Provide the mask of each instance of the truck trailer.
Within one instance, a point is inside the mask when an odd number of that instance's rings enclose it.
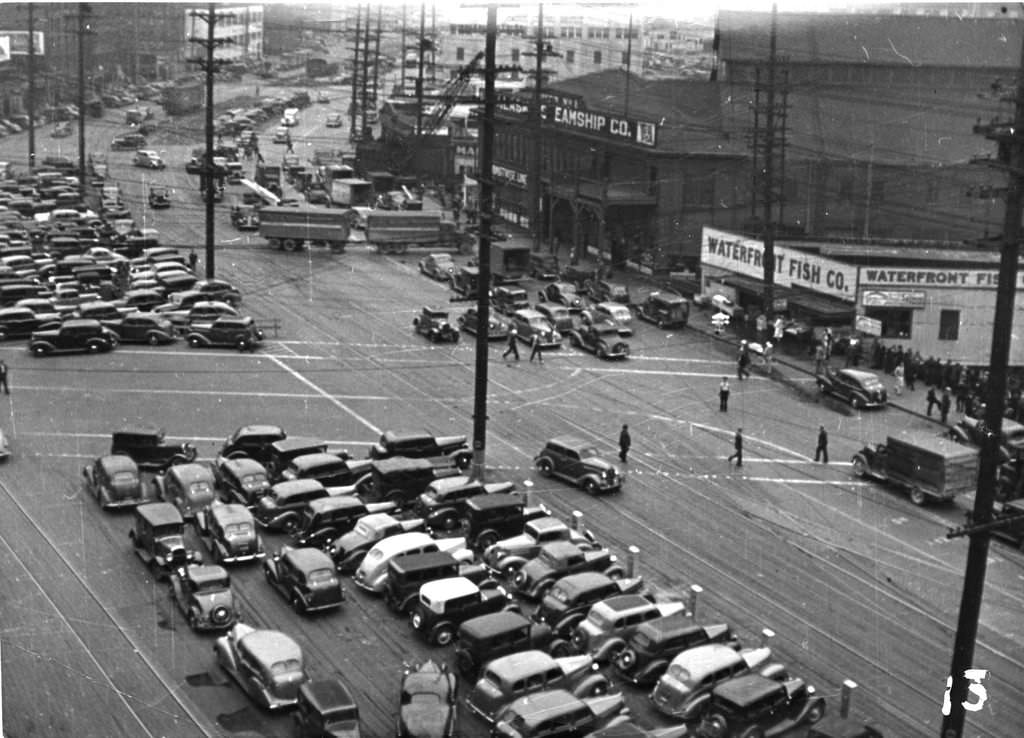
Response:
[[[976,448],[962,445],[950,439],[925,431],[904,431],[897,435],[890,435],[885,443],[865,447],[852,458],[853,473],[860,477],[871,477],[905,489],[909,492],[910,500],[917,505],[922,505],[930,501],[949,501],[959,494],[975,491],[979,469],[979,454]]]
[[[259,209],[259,232],[262,237],[266,238],[271,247],[291,252],[299,250],[306,244],[311,246],[328,247],[335,253],[343,252],[350,233],[350,216],[348,212],[339,210],[315,208],[302,208],[283,206],[269,206]]]
[[[366,219],[366,242],[376,246],[380,253],[404,253],[410,248],[425,248],[433,251],[442,250],[460,250],[468,237],[458,231],[455,222],[444,220],[440,212],[372,210],[368,213]]]
[[[349,208],[360,206],[368,207],[373,205],[373,192],[372,183],[366,180],[354,178],[337,178],[331,180],[329,184],[330,199],[332,207]]]

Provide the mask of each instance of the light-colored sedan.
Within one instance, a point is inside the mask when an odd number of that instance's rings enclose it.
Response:
[[[630,336],[633,332],[632,324],[633,320],[633,316],[631,311],[628,306],[620,303],[606,301],[598,303],[591,308],[592,315],[597,318],[604,318],[614,323],[620,336]]]

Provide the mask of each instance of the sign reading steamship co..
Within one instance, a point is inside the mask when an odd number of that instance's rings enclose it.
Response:
[[[543,117],[546,122],[555,126],[599,135],[621,141],[627,141],[656,149],[657,141],[657,124],[649,122],[557,104],[543,106]]]

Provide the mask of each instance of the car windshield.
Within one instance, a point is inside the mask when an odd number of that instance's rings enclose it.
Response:
[[[251,536],[253,532],[253,528],[251,524],[247,522],[239,522],[226,525],[224,528],[224,535],[230,537],[246,537]]]
[[[264,474],[258,473],[244,476],[242,480],[242,485],[244,489],[249,490],[258,489],[266,486],[268,480]]]
[[[301,662],[297,659],[288,659],[275,662],[270,666],[270,673],[274,675],[280,675],[298,672],[301,670]]]
[[[335,584],[337,580],[334,571],[327,568],[312,570],[307,577],[307,582],[312,586],[327,586]]]
[[[116,472],[111,478],[112,483],[124,485],[133,484],[137,482],[138,478],[134,473],[127,471],[120,472]]]
[[[228,576],[223,577],[212,578],[193,582],[194,588],[196,592],[213,592],[220,591],[226,588],[231,584]]]
[[[435,705],[441,702],[440,695],[430,692],[418,692],[412,693],[403,691],[402,696],[402,704],[408,704],[413,703]]]
[[[587,616],[587,621],[601,631],[607,631],[613,629],[614,625],[614,618],[607,615],[606,613],[592,609]]]
[[[368,553],[366,558],[370,560],[379,560],[383,558],[384,554],[382,550],[374,548]]]
[[[556,585],[549,590],[549,595],[562,604],[569,604],[571,601],[570,593],[565,589]]]
[[[170,535],[165,535],[160,537],[160,543],[167,548],[171,550],[178,549],[182,549],[185,547],[183,534],[172,534]]]
[[[354,528],[354,532],[359,535],[365,537],[369,537],[373,531],[373,527],[367,523],[363,521],[359,521]]]
[[[199,496],[213,493],[208,481],[199,481],[191,484],[189,488],[192,495]]]
[[[547,330],[549,326],[544,318],[539,317],[529,318],[529,325],[533,328],[537,330]]]
[[[585,447],[581,447],[579,450],[579,456],[581,459],[586,458],[597,457],[599,454],[597,448],[593,446],[589,446]]]
[[[692,680],[692,677],[689,671],[681,665],[677,664],[671,664],[668,670],[668,673],[671,677],[688,686]]]

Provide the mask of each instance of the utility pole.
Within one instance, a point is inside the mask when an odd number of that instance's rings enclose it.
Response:
[[[360,139],[364,135],[367,126],[368,93],[369,71],[370,22],[371,5],[367,4],[365,14],[363,53],[362,77],[360,113]]]
[[[78,151],[79,193],[81,200],[85,201],[86,191],[85,184],[87,179],[85,175],[86,168],[85,120],[86,116],[85,101],[85,73],[86,65],[85,42],[86,36],[92,34],[89,20],[91,16],[91,9],[88,3],[78,3],[77,55],[78,70],[77,91],[77,104],[79,112],[78,121]]]
[[[381,36],[382,32],[381,25],[381,6],[378,6],[375,40],[374,59],[373,83],[372,87],[374,108],[377,108],[380,100],[379,85],[380,49]]]
[[[27,112],[29,121],[28,142],[28,161],[29,171],[33,172],[35,167],[36,153],[35,128],[35,101],[36,97],[35,74],[34,11],[34,3],[29,2],[27,7],[28,17],[28,87]]]
[[[624,117],[628,119],[629,113],[630,91],[631,58],[632,44],[632,15],[630,13],[627,31],[626,72],[624,103]]]
[[[352,91],[350,109],[350,140],[359,140],[360,133],[357,129],[357,105],[359,58],[359,51],[361,35],[361,6],[357,5],[354,58],[353,64],[352,85]]]
[[[206,39],[191,35],[188,42],[197,44],[205,50],[205,56],[190,58],[191,62],[198,64],[205,74],[205,155],[201,175],[201,180],[205,195],[205,277],[211,279],[215,277],[214,221],[215,223],[214,190],[217,185],[213,160],[214,154],[214,74],[225,61],[215,59],[214,52],[219,46],[229,43],[229,39],[217,39],[215,33],[215,27],[219,18],[231,18],[231,13],[217,13],[215,3],[210,3],[206,11],[193,10],[189,13],[193,20],[193,30],[196,18],[206,23]]]
[[[968,670],[972,670],[984,587],[991,530],[1008,522],[993,522],[993,509],[999,474],[1001,430],[1006,399],[1007,369],[1013,332],[1014,307],[1021,236],[1021,219],[1024,212],[1024,116],[1024,45],[1022,45],[1020,66],[1013,100],[1014,112],[1013,121],[975,126],[975,131],[998,143],[997,165],[1006,172],[1008,180],[989,368],[988,394],[984,420],[986,431],[982,447],[978,489],[975,498],[970,525],[963,530],[950,532],[950,536],[968,534],[969,542],[960,607],[951,668],[948,702],[943,699],[944,713],[940,738],[959,738],[963,735],[967,705],[979,709],[985,700],[968,702],[968,690],[971,680]]]
[[[417,116],[416,137],[422,136],[423,110],[423,83],[425,43],[425,3],[421,3],[420,29],[418,43],[418,71],[415,86],[417,101]]]
[[[546,73],[542,63],[547,56],[558,56],[545,41],[543,3],[539,3],[538,11],[537,35],[535,45],[536,64],[534,73],[535,81],[531,115],[533,131],[531,173],[528,182],[528,196],[530,200],[529,214],[533,238],[533,250],[539,252],[543,228],[541,224],[542,216],[541,200],[543,196],[542,181],[543,123],[542,92],[546,79]]]
[[[399,64],[400,72],[400,92],[403,96],[406,94],[405,85],[406,76],[405,67],[406,43],[407,30],[406,26],[407,22],[406,5],[403,3],[401,7],[401,48]]]
[[[485,40],[484,107],[481,123],[479,154],[480,169],[479,238],[477,310],[481,326],[489,323],[489,289],[491,278],[490,246],[493,211],[493,158],[496,103],[495,94],[497,20],[497,6],[491,3],[487,8],[487,24]],[[489,346],[486,331],[478,331],[476,336],[475,359],[473,434],[473,459],[471,476],[477,480],[484,481],[486,468],[487,394],[489,359]]]

